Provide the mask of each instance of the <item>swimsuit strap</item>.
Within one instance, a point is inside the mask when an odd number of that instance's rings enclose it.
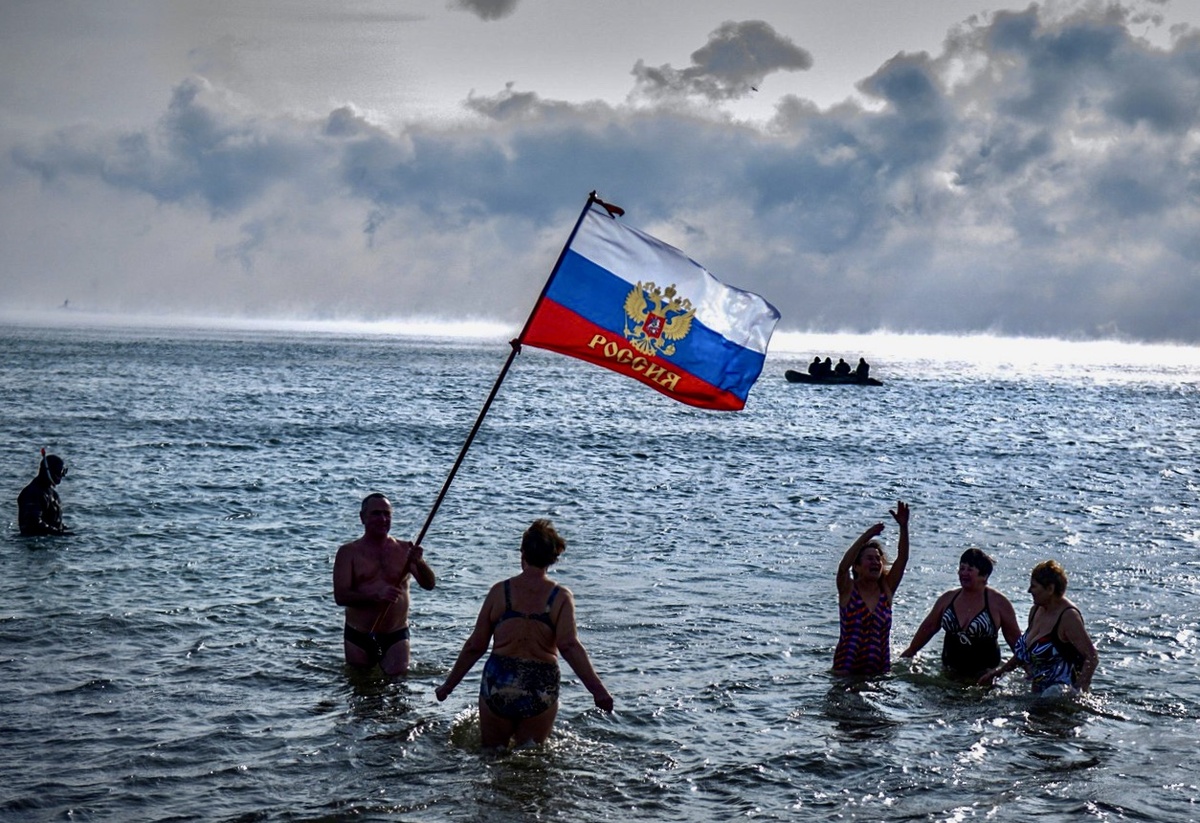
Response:
[[[499,622],[509,619],[519,617],[524,617],[524,614],[515,610],[512,605],[511,598],[511,581],[506,579],[504,582],[505,606],[505,610],[501,617]]]
[[[940,625],[948,634],[959,636],[960,642],[967,643],[972,636],[991,636],[995,627],[995,623],[991,616],[989,595],[985,586],[983,608],[964,625],[960,625],[958,616],[954,610],[954,605],[962,590],[956,592],[942,614]]]
[[[989,626],[993,626],[995,625],[990,612],[990,603],[988,591],[988,588],[985,584],[983,601],[984,599],[983,607],[980,613],[968,623],[968,626],[980,617],[986,615]]]
[[[550,615],[552,605],[558,594],[561,587],[556,585],[549,594],[543,612],[536,614],[526,615],[531,619],[533,619],[543,623],[552,630],[557,630]]]
[[[1083,655],[1070,643],[1059,638],[1058,629],[1062,619],[1067,611],[1073,610],[1081,614],[1077,607],[1071,606],[1062,611],[1048,636],[1050,642],[1058,652],[1061,657],[1069,662],[1072,667],[1080,665],[1084,659]]]
[[[955,593],[943,611],[940,620],[940,627],[950,633],[957,633],[960,631],[959,622],[954,607],[957,598],[961,593],[961,589]]]
[[[1070,607],[1062,609],[1055,623],[1050,630],[1041,636],[1036,642],[1043,642],[1048,641],[1057,646],[1058,640],[1057,634],[1062,618],[1066,612],[1075,607]],[[1029,633],[1028,627],[1025,634]]]
[[[1062,642],[1058,637],[1058,629],[1061,623],[1062,618],[1068,610],[1073,610],[1079,612],[1078,608],[1072,606],[1064,609],[1059,615],[1050,631],[1033,640],[1034,645],[1042,643],[1049,642],[1057,648]],[[1028,626],[1023,636],[1029,637],[1030,631]],[[1073,645],[1069,647],[1073,650]]]
[[[543,623],[552,629],[555,627],[549,614],[553,603],[562,587],[555,585],[549,595],[543,612],[533,614],[516,611],[512,606],[510,580],[504,580],[505,610],[498,622],[513,618],[524,618],[538,621]]]

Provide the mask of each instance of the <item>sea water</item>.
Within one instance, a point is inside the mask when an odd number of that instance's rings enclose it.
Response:
[[[779,335],[745,411],[719,414],[692,409],[600,368],[532,349],[519,355],[423,542],[439,585],[412,593],[413,671],[406,681],[346,670],[330,575],[336,546],[359,535],[358,502],[368,491],[383,490],[395,502],[394,534],[416,537],[510,349],[503,338],[442,340],[360,331],[0,325],[0,482],[9,505],[0,553],[0,815],[4,820],[671,820],[1200,820],[1200,671],[1196,659],[1200,603],[1199,355],[1196,349],[1028,341]],[[877,521],[891,550],[897,534],[888,510],[901,498],[912,505],[912,561],[895,601],[893,653],[904,647],[938,593],[956,586],[957,557],[967,546],[982,546],[998,563],[990,583],[1012,599],[1025,626],[1029,569],[1048,557],[1061,561],[1101,658],[1092,693],[1081,697],[1033,699],[1017,674],[989,693],[945,679],[938,668],[939,639],[884,678],[847,680],[829,672],[838,629],[834,570],[847,545]],[[536,517],[552,517],[569,544],[552,576],[575,591],[581,637],[617,705],[604,716],[567,667],[557,728],[548,745],[498,756],[480,753],[475,703],[480,664],[444,704],[432,696],[470,630],[488,585],[517,572],[520,532]],[[41,446],[65,457],[70,475],[60,488],[71,537],[23,539],[16,530],[15,496],[36,471]],[[789,385],[782,376],[817,354],[869,359],[883,387]]]

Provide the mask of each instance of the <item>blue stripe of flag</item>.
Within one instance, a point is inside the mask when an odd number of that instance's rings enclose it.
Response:
[[[575,251],[568,250],[550,286],[547,297],[598,326],[611,331],[615,338],[624,339],[624,331],[627,318],[624,309],[625,299],[636,284],[630,283]],[[682,340],[676,342],[676,353],[671,356],[657,355],[658,359],[664,360],[721,390],[730,392],[744,401],[763,367],[765,355],[734,343],[693,318],[689,334]],[[662,289],[671,283],[655,283]]]

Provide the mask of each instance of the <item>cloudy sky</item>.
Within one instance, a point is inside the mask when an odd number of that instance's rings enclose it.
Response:
[[[995,6],[976,0],[366,0],[140,0],[0,0],[0,312],[75,310],[129,314],[378,320],[414,317],[522,322],[590,191],[626,208],[626,221],[682,248],[726,282],[761,293],[781,310],[781,330],[831,332],[897,331],[1127,339],[1200,345],[1200,0]]]

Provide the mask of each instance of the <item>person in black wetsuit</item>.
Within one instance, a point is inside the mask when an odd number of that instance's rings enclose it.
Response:
[[[565,543],[548,520],[538,519],[524,533],[521,544],[521,574],[494,584],[483,602],[472,634],[468,637],[444,683],[435,690],[437,701],[444,701],[491,645],[492,650],[483,670],[478,704],[482,747],[490,749],[545,742],[551,733],[558,708],[560,678],[557,655],[562,656],[592,695],[596,706],[607,713],[613,710],[613,698],[605,688],[577,634],[573,592],[548,577],[547,570],[565,549]]]
[[[822,368],[822,362],[819,356],[816,356],[810,364],[807,369],[808,374],[815,377],[820,376]]]
[[[63,526],[61,501],[55,488],[67,474],[67,469],[63,460],[58,455],[43,455],[37,476],[18,494],[18,521],[20,532],[23,536],[64,535],[70,532]]]
[[[839,358],[838,362],[833,369],[834,374],[839,377],[848,376],[851,372],[851,367],[843,358]]]
[[[856,379],[862,382],[867,382],[870,367],[863,357],[860,357],[855,372]]]
[[[1002,633],[1010,649],[1014,649],[1020,634],[1014,607],[1004,595],[986,584],[995,564],[986,553],[977,548],[969,548],[961,555],[958,571],[960,587],[943,593],[937,600],[917,630],[910,644],[900,655],[904,658],[913,658],[940,630],[945,632],[942,655],[942,666],[952,675],[974,679],[999,665],[1001,654],[997,638]]]

